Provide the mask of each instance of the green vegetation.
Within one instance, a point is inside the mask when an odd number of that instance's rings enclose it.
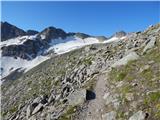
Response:
[[[158,92],[152,92],[148,94],[150,95],[146,95],[146,99],[145,100],[146,104],[148,104],[148,105],[152,103],[156,103],[160,102],[160,91],[156,91]]]
[[[133,76],[130,74],[130,70],[131,71],[135,68],[133,68],[129,65],[133,65],[134,61],[130,61],[127,65],[122,68],[123,67],[119,68],[112,68],[112,71],[109,73],[110,79],[111,80],[114,82],[122,81],[125,80],[129,81],[133,80]]]
[[[117,82],[118,81],[121,81],[125,78],[127,74],[124,72],[120,72],[122,73],[118,73],[115,78]]]
[[[14,106],[9,109],[9,113],[13,113],[17,111],[18,109],[18,107],[16,106]]]
[[[132,92],[132,86],[131,85],[127,85],[122,87],[121,86],[120,93],[122,93],[124,95],[127,93]]]
[[[121,102],[121,106],[117,111],[117,118],[120,119],[129,119],[123,114],[128,111],[130,115],[134,111],[141,110],[145,110],[149,115],[149,119],[159,119],[160,117],[160,92],[159,90],[160,86],[159,82],[160,76],[160,53],[160,41],[156,41],[156,46],[145,54],[141,56],[141,58],[135,61],[129,61],[126,66],[121,66],[116,68],[112,68],[111,72],[109,74],[109,79],[111,84],[117,86],[118,82],[123,81],[123,85],[117,88],[112,88],[115,93],[121,95],[119,99]],[[134,98],[134,99],[130,101],[126,100],[126,96],[128,93],[132,93]],[[133,108],[132,103],[133,101],[135,102]]]
[[[69,107],[66,113],[65,113],[58,119],[61,120],[73,120],[72,116],[75,112],[76,111],[76,107],[69,106]]]
[[[91,65],[92,63],[93,58],[92,57],[89,57],[85,58],[82,62],[86,65]]]

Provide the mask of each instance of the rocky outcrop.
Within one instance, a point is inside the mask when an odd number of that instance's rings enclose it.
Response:
[[[143,54],[144,53],[148,50],[154,47],[156,43],[156,38],[151,38],[147,43],[147,44],[143,50]]]
[[[1,48],[2,52],[2,56],[19,57],[25,59],[30,60],[36,57],[40,52],[41,51],[42,51],[49,46],[48,45],[48,44],[44,42],[37,39],[35,40],[28,40],[30,39],[26,40],[23,44],[19,45],[14,45],[4,46]]]
[[[43,30],[43,31],[38,34],[38,38],[39,37],[44,40],[48,41],[48,42],[52,39],[62,38],[62,39],[66,38],[67,34],[66,32],[61,29],[53,27],[49,27]]]

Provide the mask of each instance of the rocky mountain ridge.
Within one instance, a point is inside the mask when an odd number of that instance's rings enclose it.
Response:
[[[13,81],[7,81],[2,84],[2,115],[4,120],[36,120],[90,120],[158,120],[160,117],[160,109],[159,105],[160,99],[160,89],[159,91],[160,83],[159,79],[160,77],[160,54],[159,56],[160,48],[160,25],[159,24],[149,27],[146,31],[130,34],[124,39],[108,43],[88,45],[64,54],[53,56],[27,72],[18,79]]]
[[[91,36],[81,33],[67,33],[61,29],[53,27],[49,27],[44,29],[43,31],[39,32],[32,30],[28,30],[26,33],[25,31],[10,24],[6,22],[1,22],[2,35],[1,39],[2,43],[4,41],[6,41],[11,38],[13,39],[14,38],[19,40],[17,40],[24,42],[21,44],[17,44],[5,45],[5,43],[1,46],[2,54],[2,56],[21,57],[19,58],[30,60],[34,58],[38,55],[41,54],[43,55],[45,51],[44,50],[50,47],[50,42],[55,39],[60,39],[58,38],[64,39],[68,37],[69,36],[75,36],[79,37],[83,39]],[[16,38],[17,37],[19,38]]]
[[[29,35],[34,35],[38,33],[37,31],[29,30],[27,32],[11,24],[7,22],[1,22],[1,41],[6,41],[6,40],[20,36]]]

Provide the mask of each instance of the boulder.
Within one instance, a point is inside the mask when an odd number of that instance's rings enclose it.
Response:
[[[140,110],[140,111],[137,112],[130,117],[129,120],[144,120],[145,118],[145,113],[142,113],[144,112]]]
[[[55,96],[53,95],[51,95],[48,100],[48,103],[50,103],[54,101],[55,100]]]
[[[37,105],[33,111],[32,114],[34,114],[42,110],[43,108],[43,103],[42,105],[41,103]]]
[[[111,66],[114,67],[118,67],[116,66],[126,65],[129,61],[136,60],[139,58],[139,54],[138,56],[136,52],[130,52],[129,54],[117,61]]]
[[[108,92],[104,94],[106,95],[103,96],[103,98],[105,101],[105,105],[113,104],[114,108],[118,109],[119,105],[119,100],[118,99],[119,95],[118,94],[114,94],[114,95]]]
[[[84,89],[80,89],[82,90],[77,90],[73,92],[73,93],[68,96],[68,99],[69,105],[74,106],[84,103],[84,102],[86,99],[86,90]]]
[[[33,109],[34,109],[32,105],[28,105],[26,112],[26,115],[27,119],[31,116]]]
[[[102,120],[116,120],[116,112],[114,111],[112,111],[108,113],[102,115]]]
[[[34,99],[32,103],[40,103],[40,102],[42,98],[40,97],[38,97]]]
[[[147,44],[143,50],[143,53],[146,53],[146,51],[154,47],[156,42],[156,38],[152,37],[154,38],[151,38],[149,42]]]

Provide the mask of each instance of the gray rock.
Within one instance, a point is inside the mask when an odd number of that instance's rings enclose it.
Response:
[[[30,105],[27,107],[26,114],[27,119],[30,117],[32,112],[34,108]]]
[[[69,95],[68,98],[69,105],[75,106],[80,104],[84,103],[84,102],[86,99],[86,90],[84,89],[80,89],[82,90],[78,90]]]
[[[59,100],[61,98],[61,94],[57,94],[59,95],[56,95],[55,100]]]
[[[108,113],[102,115],[102,120],[116,120],[116,112],[114,111],[112,111]]]
[[[132,101],[134,98],[134,97],[133,93],[126,93],[126,96],[125,96],[128,101]]]
[[[121,66],[122,65],[126,65],[129,61],[133,60],[137,60],[139,58],[139,54],[138,56],[136,52],[130,52],[130,53],[121,59],[115,62],[112,66],[113,67]]]
[[[151,67],[148,65],[146,65],[142,68],[140,68],[140,72],[142,72],[149,69]]]
[[[42,105],[41,103],[37,105],[33,111],[32,114],[34,114],[38,112],[43,109],[43,103]]]
[[[45,104],[48,102],[48,96],[46,95],[42,95],[41,98],[42,98],[40,102],[40,103]]]
[[[118,109],[119,105],[119,100],[118,99],[119,95],[116,94],[114,95],[108,92],[109,93],[106,93],[103,97],[104,101],[105,99],[105,104],[108,105],[112,103],[115,108]]]
[[[137,112],[130,117],[129,120],[144,120],[145,118],[145,113],[142,112],[144,111],[139,111]]]
[[[38,97],[34,99],[32,103],[41,103],[39,102],[43,99],[40,97]]]
[[[48,103],[50,103],[54,101],[55,100],[55,96],[53,95],[51,95],[48,100]]]
[[[151,39],[147,44],[143,50],[143,53],[146,53],[146,51],[154,47],[156,42],[156,38],[151,38]]]

